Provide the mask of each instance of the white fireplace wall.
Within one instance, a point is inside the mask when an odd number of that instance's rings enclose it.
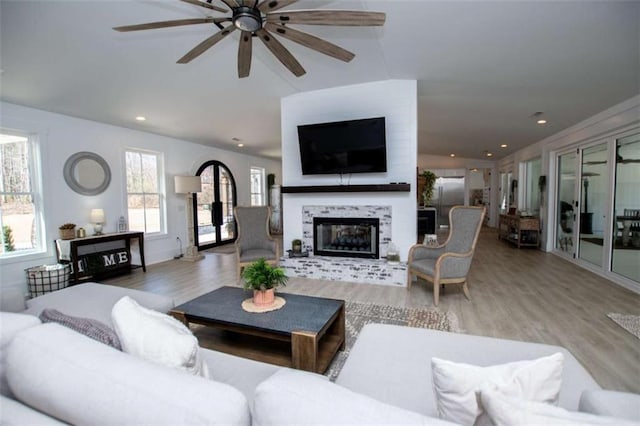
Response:
[[[295,94],[281,100],[283,186],[343,185],[384,184],[406,182],[412,186],[409,192],[379,192],[283,194],[283,241],[285,250],[291,248],[292,239],[303,239],[303,207],[308,206],[386,206],[391,208],[391,239],[400,251],[401,259],[405,261],[410,246],[416,242],[416,229],[417,199],[415,186],[417,161],[417,85],[415,80],[389,80]],[[385,116],[387,153],[387,172],[344,175],[302,175],[297,132],[297,125],[377,117]]]

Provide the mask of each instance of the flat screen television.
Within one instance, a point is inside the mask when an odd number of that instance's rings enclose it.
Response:
[[[298,126],[298,133],[302,170],[302,175],[365,173],[387,172],[386,152],[385,117],[334,122],[304,125]]]

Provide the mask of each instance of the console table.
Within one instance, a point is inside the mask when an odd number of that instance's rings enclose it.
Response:
[[[504,239],[514,244],[519,248],[523,246],[529,246],[538,247],[540,240],[540,226],[538,217],[503,214],[499,215],[499,238]]]
[[[84,278],[94,278],[101,275],[112,274],[120,272],[128,272],[134,267],[141,267],[145,273],[146,269],[144,250],[144,233],[137,231],[124,232],[92,236],[81,238],[76,238],[69,240],[56,240],[56,246],[57,256],[59,261],[66,261],[72,264],[72,272],[70,282],[77,283]],[[80,270],[83,259],[90,256],[98,257],[102,260],[104,267],[100,274],[87,274],[87,269]],[[137,240],[138,244],[140,260],[141,265],[131,265],[130,254],[131,240]],[[79,255],[79,248],[85,246],[95,246],[93,251]],[[118,242],[120,241],[124,242],[124,247],[114,249],[105,243]]]

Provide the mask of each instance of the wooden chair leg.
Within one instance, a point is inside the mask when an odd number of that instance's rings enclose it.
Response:
[[[239,262],[237,266],[237,282],[239,283],[241,280],[242,267]]]
[[[433,284],[434,304],[436,306],[438,306],[439,300],[440,285],[439,280],[434,280]]]
[[[470,299],[470,295],[467,282],[465,281],[463,284],[463,291],[465,296],[469,301]]]
[[[412,281],[412,275],[410,269],[407,269],[407,289],[408,291],[411,287]]]

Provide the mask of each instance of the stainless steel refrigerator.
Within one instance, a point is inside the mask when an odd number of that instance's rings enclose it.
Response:
[[[464,205],[464,177],[459,177],[438,177],[435,184],[433,202],[436,209],[436,213],[438,217],[437,222],[440,228],[449,226],[449,212],[453,206],[460,205]]]

